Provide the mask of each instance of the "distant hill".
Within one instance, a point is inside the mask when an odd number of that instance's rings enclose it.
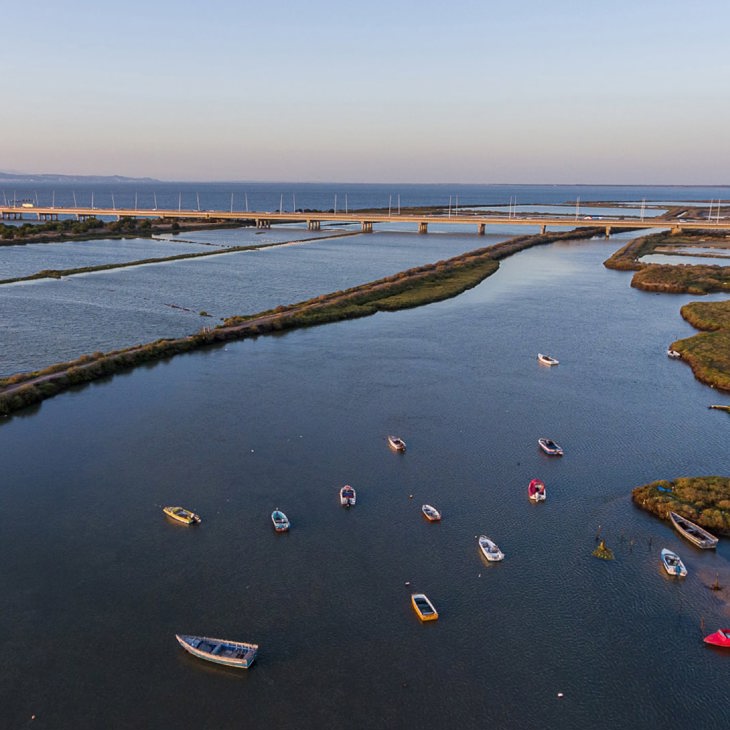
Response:
[[[153,178],[146,177],[142,178],[135,178],[116,175],[108,176],[75,175],[53,174],[44,173],[40,174],[5,172],[0,171],[0,184],[5,183],[16,183],[20,184],[41,183],[91,183],[95,184],[102,183],[118,184],[133,183],[154,183],[159,181]]]

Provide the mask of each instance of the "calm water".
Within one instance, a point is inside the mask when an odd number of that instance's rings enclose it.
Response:
[[[705,406],[730,399],[696,383],[686,365],[666,358],[667,343],[693,331],[678,315],[688,297],[646,294],[630,288],[630,273],[608,271],[600,264],[622,241],[556,244],[514,255],[485,283],[453,300],[416,309],[233,344],[173,359],[56,398],[0,426],[5,468],[0,488],[2,566],[0,698],[5,726],[49,728],[557,728],[725,728],[729,655],[703,646],[701,636],[729,623],[728,595],[705,588],[716,578],[730,586],[728,539],[713,553],[699,552],[629,501],[631,487],[656,478],[729,472],[728,417]],[[238,673],[198,662],[176,646],[175,632],[202,633],[258,642],[261,656],[249,673]],[[413,589],[427,592],[442,615],[433,625],[421,625],[408,604]],[[199,511],[204,523],[193,529],[166,523],[160,506],[179,503]],[[659,568],[659,549],[677,549],[691,572],[684,581],[670,580]],[[504,563],[488,565],[478,556],[475,537],[489,534],[507,554]],[[254,255],[272,261],[284,250],[301,257],[278,263],[277,271],[319,256],[310,245]],[[547,482],[548,501],[538,506],[527,502],[526,483],[537,475]],[[538,452],[536,438],[547,434],[564,446],[566,456],[554,461]],[[617,554],[610,564],[590,557],[598,529]],[[346,481],[358,489],[358,505],[349,512],[338,506],[337,491]],[[268,515],[279,506],[294,524],[289,534],[275,535]],[[392,454],[384,442],[387,433],[401,434],[409,444],[406,455]],[[419,514],[424,501],[442,510],[443,522],[431,525]],[[537,365],[538,350],[560,358],[556,369]]]

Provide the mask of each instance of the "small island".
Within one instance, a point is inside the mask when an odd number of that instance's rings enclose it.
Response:
[[[672,481],[660,480],[632,489],[632,499],[637,505],[667,521],[670,510],[677,513],[715,534],[730,536],[730,477],[716,476],[678,478]]]

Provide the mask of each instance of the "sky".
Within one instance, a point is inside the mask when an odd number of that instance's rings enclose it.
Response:
[[[35,0],[3,4],[0,52],[0,171],[152,177],[162,180],[489,183],[730,184],[730,54],[727,43],[730,11],[728,0],[582,0],[451,0],[370,0],[366,2],[267,0],[128,0],[113,5],[93,0]]]

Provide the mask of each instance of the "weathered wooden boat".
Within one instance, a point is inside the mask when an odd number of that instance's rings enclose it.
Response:
[[[673,359],[680,359],[682,354],[677,351],[670,348],[668,348],[667,351],[667,356]]]
[[[425,594],[419,593],[411,594],[411,602],[414,609],[421,621],[428,621],[437,620],[439,616],[438,612]]]
[[[271,518],[274,526],[274,529],[278,532],[284,532],[289,531],[290,523],[287,517],[284,513],[277,509],[272,512]]]
[[[730,628],[723,628],[705,637],[703,641],[708,644],[725,648],[730,648]]]
[[[347,507],[356,505],[356,490],[349,485],[344,485],[340,490],[340,501],[341,505]]]
[[[665,548],[661,550],[661,561],[666,572],[670,575],[681,577],[685,577],[687,574],[687,570],[679,556],[671,550]]]
[[[422,511],[425,517],[430,521],[441,521],[441,515],[439,511],[434,507],[425,503],[422,507]]]
[[[719,539],[703,528],[684,517],[674,512],[669,511],[669,515],[670,519],[675,528],[680,534],[698,547],[705,549],[711,549],[716,548]]]
[[[405,452],[406,448],[405,442],[399,437],[392,435],[388,435],[387,440],[389,445],[392,450],[399,452]]]
[[[542,437],[538,439],[538,443],[540,447],[546,454],[554,456],[562,456],[564,452],[562,448],[555,442],[551,439]]]
[[[201,522],[200,516],[191,511],[179,506],[167,506],[163,508],[163,512],[168,516],[174,520],[187,525],[196,524]]]
[[[528,495],[529,499],[535,502],[544,501],[546,498],[546,491],[544,483],[538,479],[532,479],[528,486]]]
[[[486,559],[491,562],[499,561],[503,560],[504,556],[503,552],[499,548],[491,539],[484,535],[480,535],[478,539],[479,548]]]
[[[258,645],[256,644],[197,636],[185,635],[176,635],[176,639],[185,650],[198,658],[219,664],[236,668],[247,669],[252,665],[257,655]]]
[[[553,366],[560,364],[558,360],[546,354],[538,353],[537,358],[540,363],[549,366]]]

